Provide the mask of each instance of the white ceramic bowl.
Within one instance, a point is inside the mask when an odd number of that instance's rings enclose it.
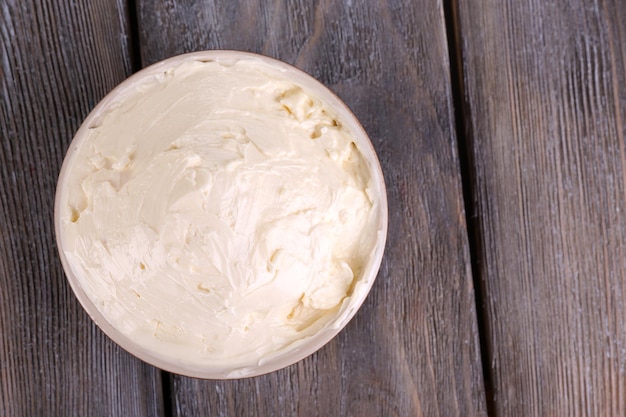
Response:
[[[332,339],[350,320],[364,301],[374,281],[381,263],[387,232],[387,206],[385,185],[379,162],[374,149],[366,133],[350,110],[335,94],[309,75],[285,63],[263,56],[244,52],[215,50],[198,52],[173,57],[157,63],[135,74],[123,82],[102,100],[87,117],[76,134],[65,158],[58,181],[55,204],[55,228],[60,257],[70,285],[83,307],[100,328],[112,339],[131,354],[155,366],[174,373],[200,378],[223,379],[254,376],[274,371],[290,365],[312,354]],[[244,60],[270,66],[278,70],[291,81],[311,93],[335,111],[342,123],[351,133],[370,170],[371,186],[378,201],[377,210],[378,234],[377,241],[357,280],[349,301],[326,326],[312,336],[275,355],[271,355],[254,366],[243,369],[213,369],[181,363],[145,349],[112,325],[101,313],[83,289],[82,278],[71,266],[65,252],[61,202],[68,193],[68,177],[76,150],[85,139],[91,126],[114,105],[118,105],[137,83],[153,77],[159,77],[167,70],[188,60],[205,61],[213,60],[228,62]]]

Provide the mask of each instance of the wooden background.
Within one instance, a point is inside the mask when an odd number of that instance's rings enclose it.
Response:
[[[521,1],[509,0],[444,1],[414,0],[150,1],[0,0],[0,382],[0,416],[71,415],[106,416],[564,416],[626,416],[626,3],[621,0]],[[388,243],[380,274],[366,303],[346,329],[316,354],[284,370],[256,378],[233,381],[205,381],[168,374],[137,360],[111,342],[87,317],[66,282],[57,253],[53,228],[53,199],[59,169],[72,136],[91,108],[113,87],[135,71],[158,60],[183,52],[219,48],[258,52],[284,60],[306,70],[339,94],[361,120],[379,155],[387,183],[390,219]]]

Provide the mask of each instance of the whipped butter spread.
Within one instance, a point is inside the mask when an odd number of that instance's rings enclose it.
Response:
[[[67,169],[65,189],[61,201],[63,251],[84,292],[110,324],[153,355],[181,364],[231,369],[252,366],[329,325],[351,295],[377,240],[376,196],[371,187],[370,171],[352,136],[330,107],[270,66],[244,60],[227,62],[189,60],[133,85],[117,103],[111,103],[92,123],[86,136],[77,144]]]

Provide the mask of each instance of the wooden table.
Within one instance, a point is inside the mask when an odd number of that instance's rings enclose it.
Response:
[[[0,1],[0,88],[0,416],[247,416],[625,416],[626,409],[626,4],[623,0],[513,1],[485,0],[451,1],[403,0],[286,1],[6,0]],[[388,187],[390,226],[386,254],[376,284],[360,312],[341,334],[316,354],[284,370],[256,378],[231,381],[198,380],[165,373],[134,358],[109,340],[90,320],[70,291],[60,264],[53,231],[53,201],[58,171],[72,136],[88,112],[109,90],[139,68],[172,55],[202,49],[235,49],[263,53],[297,65],[329,86],[351,107],[369,133],[379,155]]]

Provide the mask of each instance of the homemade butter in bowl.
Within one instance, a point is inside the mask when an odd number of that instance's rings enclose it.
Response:
[[[188,376],[219,379],[255,376],[285,367],[310,355],[334,337],[349,321],[366,298],[380,266],[387,232],[387,204],[383,176],[373,146],[354,115],[333,93],[301,70],[267,57],[235,51],[204,51],[174,57],[150,66],[124,81],[97,105],[79,129],[64,160],[56,191],[55,226],[60,257],[71,287],[87,312],[105,333],[130,353],[160,368]]]

